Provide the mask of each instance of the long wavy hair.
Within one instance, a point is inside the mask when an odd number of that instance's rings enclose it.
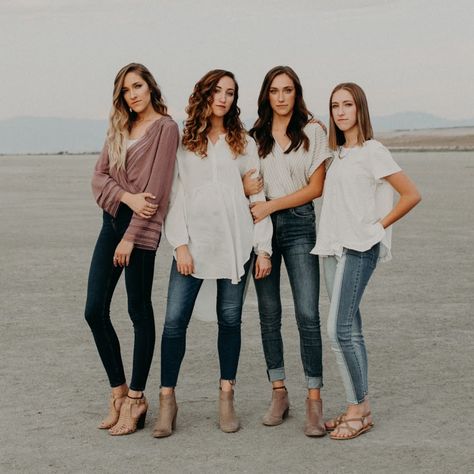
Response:
[[[156,81],[151,73],[144,65],[137,63],[130,63],[122,68],[117,74],[114,81],[113,98],[112,105],[109,117],[109,125],[107,133],[107,139],[109,159],[110,166],[118,169],[125,168],[126,154],[127,150],[126,141],[129,136],[133,123],[137,119],[137,114],[130,109],[125,100],[123,90],[123,86],[126,75],[131,72],[138,74],[147,84],[150,90],[151,96],[151,103],[155,111],[162,115],[168,115],[166,106],[162,97],[161,91]]]
[[[343,132],[337,126],[334,120],[332,110],[332,99],[334,94],[339,90],[347,90],[352,96],[356,107],[357,115],[358,138],[357,142],[360,146],[367,140],[372,139],[374,135],[370,119],[368,103],[366,96],[362,88],[354,83],[349,82],[338,84],[333,90],[330,96],[329,103],[329,115],[330,119],[328,143],[330,149],[337,150],[337,148],[345,143],[345,137]]]
[[[191,95],[190,95],[188,104],[185,110],[188,115],[184,125],[182,143],[186,149],[195,153],[202,158],[207,157],[208,140],[207,136],[211,129],[211,122],[212,110],[211,105],[216,87],[221,78],[228,77],[233,80],[235,87],[234,100],[228,112],[224,117],[224,127],[226,131],[226,141],[230,147],[234,157],[245,153],[247,141],[245,129],[240,118],[240,109],[237,104],[238,100],[238,85],[236,80],[234,74],[229,71],[219,69],[215,69],[208,72],[197,82]]]
[[[261,158],[265,158],[272,151],[275,142],[272,133],[273,111],[270,104],[269,93],[272,82],[278,76],[285,73],[292,81],[295,88],[295,102],[290,121],[287,127],[286,133],[291,141],[290,145],[285,152],[287,154],[294,150],[298,150],[302,144],[305,151],[309,151],[309,139],[303,129],[308,122],[313,116],[311,112],[307,109],[303,96],[302,86],[298,76],[292,68],[288,66],[276,66],[267,73],[263,81],[258,99],[258,118],[249,133],[256,141],[258,148],[258,153]]]

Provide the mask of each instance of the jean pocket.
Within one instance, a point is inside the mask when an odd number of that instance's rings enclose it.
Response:
[[[292,214],[297,217],[302,218],[306,218],[313,219],[315,218],[315,214],[314,209],[312,204],[309,203],[307,204],[290,209],[291,213]]]

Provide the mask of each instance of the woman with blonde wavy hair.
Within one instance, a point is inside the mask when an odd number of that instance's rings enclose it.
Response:
[[[257,279],[266,277],[270,272],[272,225],[270,219],[264,219],[258,224],[254,225],[242,184],[242,176],[252,168],[258,169],[259,163],[255,142],[247,136],[239,116],[238,99],[238,85],[232,73],[224,70],[212,70],[203,76],[195,86],[186,110],[188,115],[177,157],[177,163],[169,212],[166,219],[165,234],[174,250],[168,292],[168,300],[161,347],[161,373],[160,412],[153,434],[157,438],[170,436],[175,426],[177,411],[175,392],[180,366],[185,353],[186,333],[197,296],[204,280],[216,281],[217,295],[218,349],[220,369],[219,424],[223,432],[236,432],[240,427],[233,405],[233,395],[241,344],[241,316],[246,280],[252,261],[252,253],[256,253],[255,275]],[[252,198],[263,199],[263,193]]]
[[[112,388],[108,415],[99,425],[99,429],[108,429],[111,435],[125,435],[143,427],[148,406],[144,391],[153,355],[155,339],[154,315],[151,300],[155,255],[160,240],[162,224],[167,210],[179,137],[177,125],[168,114],[159,87],[148,69],[141,64],[131,63],[119,70],[114,82],[113,99],[106,142],[95,168],[92,180],[92,190],[97,203],[103,210],[103,224],[94,251],[89,274],[85,315]],[[134,328],[134,343],[132,372],[130,386],[126,382],[118,338],[110,318],[110,306],[115,287],[124,269],[129,313]]]

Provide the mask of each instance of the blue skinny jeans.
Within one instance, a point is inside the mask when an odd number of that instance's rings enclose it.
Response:
[[[314,208],[312,202],[294,208],[288,209],[272,214],[273,231],[272,248],[272,270],[270,275],[264,279],[254,280],[257,294],[260,319],[261,334],[269,381],[285,380],[284,352],[281,330],[282,310],[280,290],[281,263],[284,259],[291,287],[300,342],[301,359],[308,389],[323,387],[322,366],[322,346],[320,328],[319,303],[319,294],[320,282],[318,257],[309,253],[315,245],[316,237]]]
[[[337,362],[346,392],[346,399],[349,404],[358,404],[364,401],[368,394],[368,365],[366,348],[362,330],[362,320],[359,308],[364,291],[375,268],[377,263],[380,247],[379,242],[369,250],[362,252],[345,248],[341,257],[331,256],[323,258],[324,275],[330,300],[330,305],[327,329],[332,349],[335,353]]]
[[[177,383],[180,367],[186,351],[186,334],[196,299],[203,281],[190,275],[186,276],[178,273],[176,262],[173,258],[169,280],[167,308],[161,343],[161,387],[175,387]],[[251,265],[251,259],[245,264],[245,273],[238,284],[232,284],[230,279],[217,279],[217,298],[216,305],[218,328],[218,338],[217,342],[220,368],[220,378],[224,380],[235,380],[237,371],[241,345],[241,317],[247,276]]]

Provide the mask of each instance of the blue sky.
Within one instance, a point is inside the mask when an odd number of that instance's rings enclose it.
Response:
[[[442,1],[436,0],[294,0],[290,1],[166,0],[76,0],[2,0],[0,7],[1,90],[0,95],[0,118],[27,116],[106,118],[109,110],[114,76],[120,67],[132,61],[144,62],[155,75],[176,118],[183,118],[185,104],[194,84],[207,70],[218,67],[232,70],[237,76],[241,89],[240,105],[245,117],[254,117],[259,87],[266,71],[278,63],[291,65],[301,78],[309,108],[318,115],[326,114],[328,96],[334,85],[347,80],[357,82],[366,90],[373,115],[385,115],[405,111],[422,111],[454,119],[474,117],[474,27],[474,2],[467,0]]]

